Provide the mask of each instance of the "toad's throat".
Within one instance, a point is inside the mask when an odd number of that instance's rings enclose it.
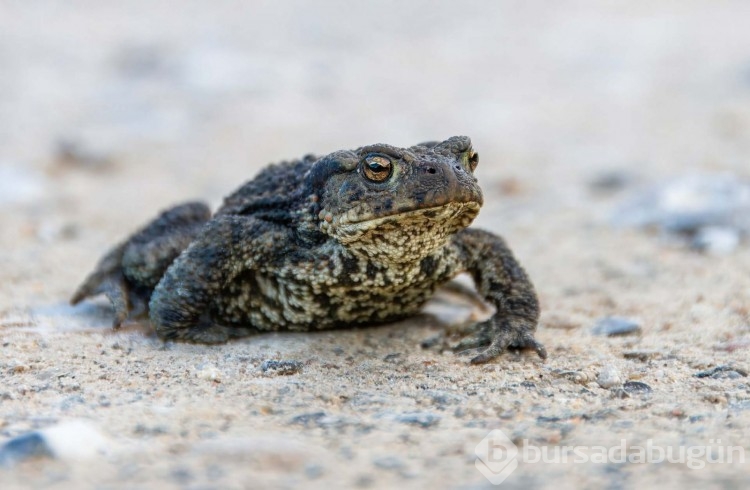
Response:
[[[381,259],[387,257],[389,261],[404,262],[418,260],[443,247],[452,235],[470,225],[479,212],[480,204],[476,202],[452,202],[445,205],[410,211],[369,219],[360,219],[353,222],[351,218],[362,218],[361,214],[344,215],[334,218],[320,227],[348,248],[353,253]]]

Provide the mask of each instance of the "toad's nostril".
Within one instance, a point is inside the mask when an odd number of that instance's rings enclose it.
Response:
[[[428,167],[427,170],[427,172],[431,174],[435,174],[436,173],[436,169],[433,167]]]

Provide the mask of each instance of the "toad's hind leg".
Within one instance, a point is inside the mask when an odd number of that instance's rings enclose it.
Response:
[[[180,329],[164,329],[161,324],[157,324],[157,334],[164,340],[173,340],[196,343],[207,344],[218,344],[225,343],[230,340],[249,336],[257,333],[259,331],[252,327],[226,326],[219,323],[209,315],[205,314],[195,323]]]
[[[171,264],[154,290],[149,306],[149,316],[158,336],[162,339],[204,343],[218,343],[227,341],[231,338],[249,335],[256,331],[254,325],[221,325],[221,318],[227,313],[226,306],[216,300],[229,293],[225,287],[240,275],[277,261],[286,251],[282,244],[292,243],[293,231],[276,223],[248,216],[222,215],[210,221],[199,233],[184,252]]]
[[[114,327],[117,327],[133,313],[145,313],[152,291],[174,259],[188,246],[211,216],[209,208],[203,203],[187,203],[170,209],[162,213],[155,219],[104,256],[93,271],[75,293],[71,300],[71,304],[76,304],[88,297],[103,294],[109,298],[115,311]]]

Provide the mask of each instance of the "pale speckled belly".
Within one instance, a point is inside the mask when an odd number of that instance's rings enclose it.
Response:
[[[425,268],[422,263],[384,267],[375,267],[367,261],[333,250],[326,261],[313,264],[287,264],[274,271],[248,271],[242,274],[213,301],[212,312],[218,322],[227,326],[251,326],[260,330],[314,330],[334,328],[350,325],[383,323],[414,315],[433,294],[436,288],[454,275],[451,260],[445,260],[449,254],[441,253],[431,259],[430,268]]]

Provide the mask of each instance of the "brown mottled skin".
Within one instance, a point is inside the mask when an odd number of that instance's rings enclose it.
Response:
[[[468,137],[454,137],[440,143],[426,143],[403,149],[381,144],[269,166],[229,197],[213,216],[203,203],[190,203],[171,208],[107,254],[75,294],[72,303],[103,292],[112,301],[116,326],[146,308],[160,338],[213,344],[267,330],[311,330],[384,323],[416,314],[437,288],[461,272],[469,272],[479,292],[497,311],[489,320],[474,325],[456,349],[483,349],[471,362],[480,364],[496,357],[509,348],[532,348],[544,359],[545,348],[533,338],[540,310],[532,283],[503,240],[490,232],[468,228],[484,201],[473,172],[479,160]]]

